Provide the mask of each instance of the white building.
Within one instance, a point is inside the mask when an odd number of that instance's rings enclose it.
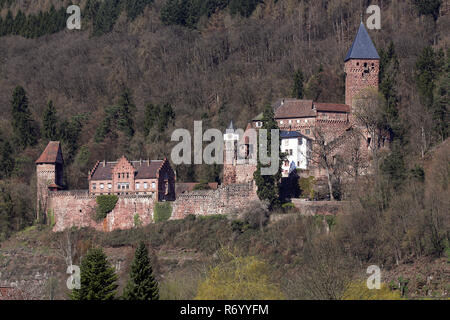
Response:
[[[304,169],[308,169],[309,161],[312,145],[312,140],[309,138],[296,131],[280,131],[281,145],[281,152],[286,154],[286,160],[283,161],[282,166],[282,176],[286,177],[290,174],[290,169],[292,170],[296,168]]]

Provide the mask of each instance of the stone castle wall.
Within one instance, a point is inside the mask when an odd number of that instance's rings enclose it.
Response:
[[[58,191],[49,193],[47,209],[47,215],[52,215],[52,219],[54,223],[53,231],[62,231],[67,228],[74,226],[81,227],[91,227],[99,231],[110,231],[118,229],[128,229],[133,228],[135,224],[134,219],[136,212],[143,225],[150,224],[153,220],[153,214],[154,198],[150,195],[120,195],[115,207],[102,222],[97,222],[94,220],[96,204],[96,195],[89,195],[87,191]]]
[[[177,196],[177,200],[173,202],[173,210],[171,219],[181,219],[190,214],[199,215],[226,214],[233,210],[241,209],[248,205],[253,200],[257,200],[256,189],[253,183],[249,183],[237,184],[221,186],[215,190],[200,190],[183,193]]]
[[[156,196],[150,195],[120,195],[115,207],[103,221],[97,223],[94,219],[96,208],[96,195],[89,195],[86,189],[81,191],[63,191],[49,192],[47,210],[48,220],[54,223],[53,231],[57,232],[73,226],[82,227],[90,227],[100,231],[111,231],[119,229],[129,229],[135,226],[134,215],[138,213],[142,226],[153,222],[153,210]],[[178,195],[176,200],[172,202],[172,219],[181,219],[190,214],[199,215],[224,214],[236,209],[245,207],[251,200],[257,200],[256,190],[253,183],[245,183],[222,186],[215,190],[201,190],[186,192]]]

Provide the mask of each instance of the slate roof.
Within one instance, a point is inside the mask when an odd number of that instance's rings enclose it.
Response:
[[[38,164],[48,163],[52,164],[57,163],[63,164],[63,159],[59,141],[50,141],[43,152],[40,156],[36,161],[35,163]]]
[[[283,103],[282,101],[275,111],[275,119],[288,118],[314,117],[316,116],[315,110],[313,108],[313,101],[311,100],[287,99],[285,99]]]
[[[348,113],[350,112],[350,108],[349,106],[344,104],[328,103],[314,103],[314,105],[317,111],[322,112],[337,112]]]
[[[157,173],[162,164],[163,164],[164,160],[144,160],[140,161],[129,161],[136,170],[135,179],[151,179],[156,178]],[[91,175],[91,180],[112,180],[112,170],[117,163],[117,161],[111,162],[100,162]]]
[[[380,58],[374,45],[362,21],[361,23],[354,41],[347,54],[345,61],[352,59],[380,59]]]
[[[286,131],[280,130],[280,138],[283,139],[296,138],[301,137],[305,138],[309,140],[311,140],[311,138],[307,137],[299,132],[297,131]]]

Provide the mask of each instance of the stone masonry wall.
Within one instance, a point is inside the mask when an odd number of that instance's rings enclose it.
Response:
[[[102,222],[97,222],[92,218],[95,214],[96,202],[96,196],[88,195],[87,191],[59,191],[57,192],[50,192],[48,200],[47,215],[53,215],[54,219],[54,224],[53,231],[62,231],[67,228],[74,226],[81,227],[91,227],[100,231],[110,231],[118,229],[129,229],[134,227],[134,215],[137,213],[143,226],[153,222],[153,212],[154,200],[151,195],[124,195],[120,196],[115,207]]]
[[[199,215],[225,214],[233,210],[243,208],[249,204],[253,200],[257,200],[256,190],[252,181],[251,183],[247,183],[221,186],[215,190],[198,190],[184,193],[177,196],[177,200],[172,203],[173,210],[171,219],[181,219],[190,214]]]

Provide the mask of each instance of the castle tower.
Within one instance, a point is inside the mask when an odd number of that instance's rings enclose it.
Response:
[[[63,180],[63,165],[64,165],[60,143],[59,141],[50,141],[41,156],[36,160],[37,180],[37,218],[40,219],[40,212],[46,212],[48,193],[49,190],[54,191],[62,188]]]
[[[370,87],[378,88],[379,72],[379,62],[380,58],[374,45],[363,23],[361,22],[357,35],[345,59],[345,72],[346,76],[345,85],[345,104],[352,107],[354,97],[363,89]]]
[[[224,154],[223,177],[223,184],[231,184],[236,183],[236,166],[237,144],[239,139],[239,135],[235,133],[234,127],[233,126],[233,122],[231,121],[224,135]]]

